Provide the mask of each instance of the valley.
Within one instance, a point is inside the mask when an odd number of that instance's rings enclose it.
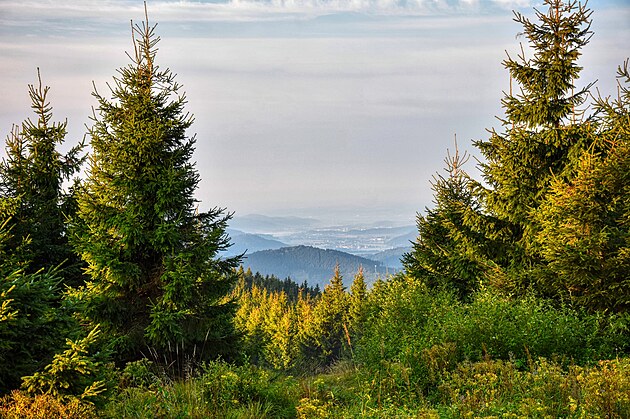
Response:
[[[383,278],[402,269],[400,257],[411,249],[411,242],[417,236],[417,229],[413,224],[401,225],[386,221],[358,224],[329,225],[317,219],[298,217],[272,217],[256,214],[233,218],[228,231],[232,245],[225,253],[226,256],[244,254],[243,266],[264,275],[275,275],[279,277],[288,277],[300,283],[306,281],[310,284],[322,287],[329,282],[335,265],[338,263],[345,282],[350,283],[359,268],[363,269],[367,282],[372,283],[379,278]]]

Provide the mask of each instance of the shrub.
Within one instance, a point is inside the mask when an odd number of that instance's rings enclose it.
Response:
[[[543,300],[529,295],[516,300],[485,290],[479,291],[469,303],[462,303],[449,293],[428,291],[418,280],[399,276],[387,282],[379,284],[368,297],[368,319],[356,352],[356,360],[374,374],[392,380],[393,366],[408,373],[405,379],[388,387],[409,387],[419,394],[427,395],[435,386],[444,372],[452,370],[458,362],[491,359],[514,360],[517,367],[524,368],[530,358],[546,357],[557,360],[566,366],[572,363],[583,364],[616,356],[619,352],[627,349],[627,338],[624,333],[616,333],[627,329],[627,318],[609,318],[602,315],[582,313],[565,307],[555,307]]]
[[[439,387],[438,403],[443,417],[497,416],[512,417],[590,417],[623,418],[630,417],[630,359],[602,361],[591,367],[571,366],[564,370],[560,365],[541,358],[532,363],[529,370],[521,371],[513,362],[499,361],[484,361],[476,363],[462,363],[453,371],[445,375],[442,383]]]
[[[98,417],[95,408],[92,404],[84,402],[76,398],[67,401],[63,401],[49,394],[39,394],[35,396],[29,396],[24,392],[15,390],[11,394],[6,396],[0,400],[0,417],[7,419],[20,419],[24,418],[41,419],[88,419]]]
[[[91,330],[85,338],[75,341],[67,340],[68,349],[61,353],[55,355],[51,363],[44,368],[44,370],[23,378],[23,387],[27,393],[32,395],[43,394],[48,394],[63,401],[70,401],[76,398],[90,403],[103,401],[103,393],[107,391],[108,371],[110,366],[105,364],[106,355],[92,350],[101,334],[98,327]]]
[[[262,405],[274,418],[295,417],[295,395],[291,394],[292,389],[295,388],[295,382],[289,377],[283,379],[280,373],[272,376],[270,372],[251,366],[234,366],[221,361],[216,361],[206,364],[200,377],[203,387],[203,396],[215,415],[224,416],[230,411],[241,409],[245,406],[251,406]]]

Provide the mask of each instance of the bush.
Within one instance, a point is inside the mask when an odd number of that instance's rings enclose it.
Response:
[[[452,369],[458,362],[491,359],[514,360],[517,366],[523,369],[531,358],[545,357],[558,360],[565,365],[573,363],[584,364],[598,360],[612,358],[627,348],[627,337],[618,331],[627,329],[627,318],[612,318],[555,307],[543,300],[530,296],[516,300],[484,290],[476,294],[470,303],[463,303],[447,292],[430,292],[417,280],[399,276],[376,287],[368,297],[369,315],[356,351],[356,360],[375,374],[392,379],[393,365],[408,372],[408,376],[394,386],[412,387],[420,394],[427,395],[439,380],[443,373]]]
[[[278,418],[295,416],[295,406],[294,401],[296,397],[291,392],[295,387],[295,382],[289,377],[284,377],[279,373],[273,376],[268,371],[252,366],[235,366],[219,361],[207,363],[200,378],[204,388],[204,398],[216,414],[248,406],[262,405],[265,411],[269,411],[272,416]]]
[[[532,363],[529,370],[521,371],[513,362],[499,361],[484,361],[477,363],[462,363],[453,372],[446,374],[442,383],[439,387],[438,403],[442,417],[467,417],[475,415],[487,416],[532,417],[591,417],[624,418],[630,417],[630,359],[602,361],[592,367],[571,366],[567,369],[542,358]]]
[[[93,348],[99,339],[100,332],[97,326],[85,338],[75,341],[67,340],[68,349],[61,353],[55,355],[51,363],[45,367],[43,371],[37,372],[31,376],[23,377],[23,387],[27,393],[32,395],[43,394],[48,394],[57,399],[68,402],[76,398],[90,403],[103,402],[109,379],[111,365],[105,364],[106,354],[98,352],[94,352]]]
[[[590,315],[565,308],[555,308],[544,301],[531,296],[515,300],[494,294],[488,291],[483,291],[477,295],[471,304],[460,306],[455,315],[447,316],[443,319],[435,319],[440,323],[435,326],[443,330],[443,340],[456,344],[460,360],[466,359],[476,361],[488,357],[492,359],[515,359],[522,364],[526,363],[528,357],[557,357],[580,363],[616,356],[615,348],[621,344],[621,337],[607,332],[603,326],[603,319],[596,315]]]
[[[24,418],[41,419],[88,419],[98,417],[94,406],[75,398],[65,402],[49,394],[41,394],[34,396],[30,396],[23,392],[15,390],[11,394],[6,396],[0,400],[0,417],[7,419],[20,419]]]

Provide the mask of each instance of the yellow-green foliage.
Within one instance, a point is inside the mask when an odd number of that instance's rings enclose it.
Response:
[[[268,366],[277,369],[288,369],[293,366],[297,358],[298,354],[296,308],[294,304],[288,304],[286,292],[270,292],[255,285],[248,291],[243,288],[241,284],[234,293],[240,303],[234,319],[236,329],[243,334],[243,343],[245,352],[253,363]]]
[[[307,419],[311,418],[326,419],[331,418],[332,402],[328,401],[322,401],[317,398],[302,398],[296,407],[297,413],[297,417],[300,419]]]
[[[446,375],[438,391],[441,405],[446,406],[443,411],[447,417],[503,416],[523,418],[536,417],[588,417],[625,418],[630,417],[630,359],[602,361],[591,367],[572,366],[565,370],[555,363],[540,359],[531,365],[529,371],[519,371],[513,362],[501,361],[488,361],[460,364],[456,370]]]
[[[90,402],[98,401],[107,389],[104,377],[106,368],[98,354],[94,355],[89,349],[94,346],[100,335],[100,330],[96,327],[88,333],[86,337],[77,341],[67,340],[68,349],[61,353],[55,355],[51,363],[44,368],[44,370],[23,378],[23,386],[27,393],[34,395],[41,394],[48,394],[61,400],[70,401],[76,398]]]
[[[23,392],[15,390],[11,393],[0,400],[0,417],[7,419],[88,419],[98,417],[95,407],[76,398],[69,400],[65,402],[49,394],[41,394],[34,396],[30,396]]]
[[[570,417],[575,418],[630,418],[630,359],[601,361],[591,366],[572,366],[565,368],[554,362],[541,358],[531,362],[527,370],[520,369],[514,362],[499,360],[495,361],[489,360],[473,363],[461,363],[453,371],[440,373],[438,383],[429,395],[421,395],[409,384],[406,367],[393,362],[373,375],[364,370],[336,368],[332,372],[303,380],[301,397],[295,409],[299,418],[469,418],[477,417],[540,418]]]

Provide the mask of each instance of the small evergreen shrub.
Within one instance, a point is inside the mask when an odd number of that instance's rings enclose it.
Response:
[[[105,363],[107,355],[93,350],[101,332],[95,327],[85,338],[75,341],[67,340],[68,349],[61,353],[55,355],[51,363],[45,367],[43,371],[37,372],[31,376],[23,377],[23,387],[27,394],[35,395],[40,394],[48,394],[62,401],[70,401],[76,398],[89,403],[99,403],[103,401],[111,373],[112,366]]]

